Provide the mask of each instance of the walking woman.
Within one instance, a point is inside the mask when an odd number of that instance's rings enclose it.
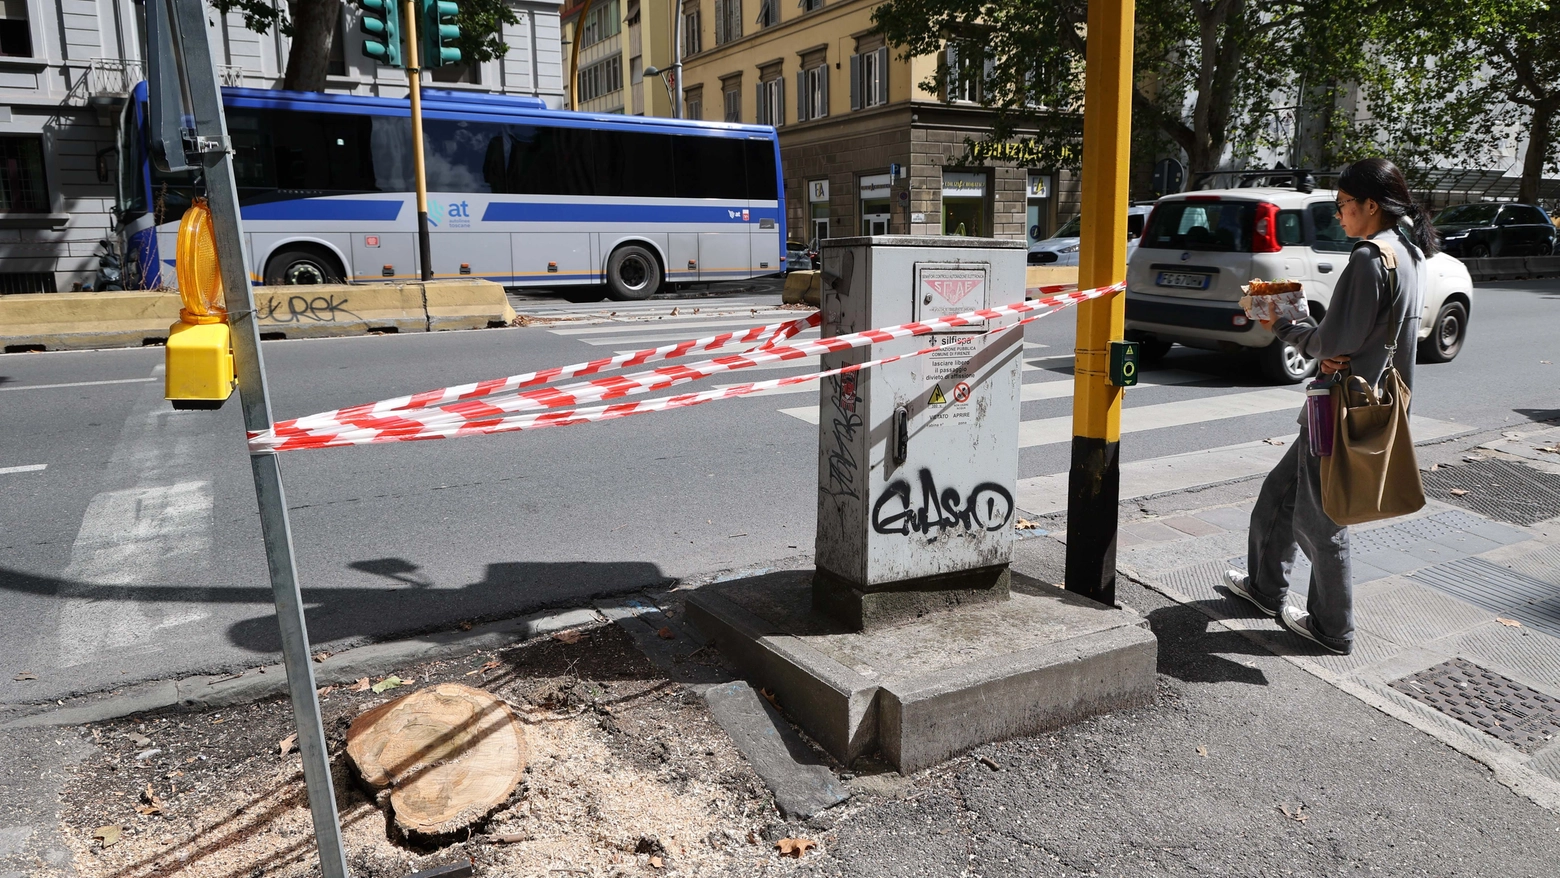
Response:
[[[1349,165],[1339,177],[1336,211],[1346,235],[1358,239],[1335,287],[1330,306],[1319,323],[1312,320],[1263,322],[1263,326],[1310,358],[1317,358],[1323,375],[1347,370],[1378,386],[1389,356],[1410,389],[1426,279],[1425,263],[1439,248],[1426,211],[1413,201],[1401,172],[1389,161],[1375,157]],[[1312,455],[1303,414],[1299,436],[1264,482],[1249,522],[1247,573],[1232,569],[1225,574],[1227,588],[1297,635],[1337,654],[1349,654],[1355,638],[1348,530],[1332,521],[1323,510],[1319,458]],[[1313,565],[1305,610],[1286,602],[1288,579],[1298,547]],[[1394,297],[1381,252],[1390,247],[1396,254],[1397,293]]]

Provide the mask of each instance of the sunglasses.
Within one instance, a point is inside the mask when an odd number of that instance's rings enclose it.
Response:
[[[1348,197],[1335,201],[1335,213],[1340,215],[1346,203],[1351,202],[1359,203],[1362,200],[1358,198]]]

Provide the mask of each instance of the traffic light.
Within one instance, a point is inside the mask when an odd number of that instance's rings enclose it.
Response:
[[[363,55],[383,66],[402,67],[401,33],[398,0],[358,0],[363,10],[362,31],[368,38],[363,41]]]
[[[430,68],[456,64],[461,61],[461,51],[452,44],[460,37],[460,28],[451,22],[459,13],[458,4],[449,0],[418,0],[422,13],[419,37],[420,45],[419,60],[423,67]]]

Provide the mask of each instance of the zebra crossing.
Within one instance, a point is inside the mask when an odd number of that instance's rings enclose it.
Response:
[[[1141,372],[1138,386],[1128,393],[1121,416],[1121,434],[1134,436],[1136,449],[1155,448],[1157,432],[1213,424],[1236,428],[1246,419],[1285,426],[1284,431],[1268,438],[1132,460],[1122,464],[1121,498],[1126,499],[1214,484],[1265,472],[1278,461],[1294,431],[1276,413],[1300,411],[1304,387],[1233,387],[1219,376],[1182,369],[1168,368]],[[774,323],[804,315],[808,311],[782,308],[769,296],[708,301],[683,300],[581,305],[545,304],[518,311],[533,316],[532,325],[563,338],[622,354],[659,344]],[[1072,355],[1029,340],[1024,344],[1019,448],[1062,450],[1073,438],[1072,416],[1064,407],[1073,395]],[[1021,509],[1041,515],[1065,509],[1067,472],[1020,472],[1017,501]],[[785,396],[771,404],[778,413],[814,426],[820,420],[814,385],[801,385],[753,394],[748,400]],[[1412,423],[1417,441],[1431,441],[1468,431],[1464,425],[1415,416]],[[759,370],[788,370],[795,375],[818,370],[817,357],[747,368],[731,376],[739,381],[712,386],[723,389],[750,380],[748,373]],[[818,330],[812,329],[796,338],[817,338]]]

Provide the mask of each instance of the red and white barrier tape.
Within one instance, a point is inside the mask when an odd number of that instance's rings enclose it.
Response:
[[[343,409],[279,423],[272,430],[250,435],[250,450],[256,453],[438,438],[529,429],[603,420],[693,405],[801,383],[933,352],[935,347],[840,369],[655,400],[582,409],[579,404],[655,391],[727,371],[929,334],[940,328],[958,328],[998,318],[1051,309],[1015,323],[987,331],[987,335],[1021,326],[1066,306],[1122,290],[1119,284],[914,323],[787,345],[773,343],[819,322],[817,313],[796,321],[571,366],[423,393],[371,405]],[[734,341],[764,339],[762,344],[746,353],[558,387],[516,392],[519,387],[651,361],[684,356],[690,351],[730,345]],[[563,411],[535,411],[575,406]]]

